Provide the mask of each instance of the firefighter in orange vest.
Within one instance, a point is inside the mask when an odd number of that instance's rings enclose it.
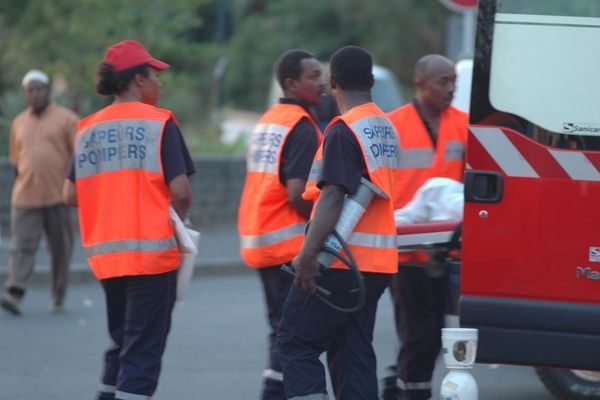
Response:
[[[299,255],[293,259],[292,266],[296,273],[296,280],[285,301],[277,342],[283,372],[286,399],[328,400],[325,372],[319,357],[325,351],[336,399],[377,399],[376,361],[372,345],[374,323],[378,300],[390,281],[391,275],[397,271],[396,231],[393,220],[393,196],[398,165],[398,141],[396,133],[386,116],[372,101],[371,90],[374,81],[371,55],[360,47],[350,46],[340,49],[332,56],[330,62],[332,91],[342,115],[332,120],[326,130],[322,151],[318,152],[313,165],[321,167],[315,186],[307,188],[306,197],[318,197],[310,227]],[[357,192],[362,177],[367,178],[390,197],[386,200],[379,198],[372,200],[347,241],[363,276],[366,289],[365,306],[353,313],[345,313],[331,308],[314,295],[316,282],[322,287],[335,293],[341,303],[350,304],[357,295],[351,290],[356,284],[354,274],[336,261],[328,272],[318,278],[319,265],[316,258],[327,236],[332,233],[340,216],[346,194]]]
[[[412,102],[392,111],[388,115],[399,134],[401,167],[397,182],[397,194],[395,200],[395,208],[401,208],[410,201],[419,187],[430,177],[443,177],[462,181],[464,169],[464,156],[467,137],[468,115],[451,105],[455,88],[456,74],[454,64],[445,57],[438,55],[426,55],[416,63],[414,78],[416,96]],[[391,290],[395,311],[397,333],[401,344],[396,366],[388,368],[388,375],[384,379],[383,400],[416,400],[429,399],[431,395],[431,381],[436,359],[441,347],[441,330],[448,305],[449,296],[448,277],[446,273],[439,274],[429,264],[429,256],[425,253],[400,253],[398,273],[392,278]]]
[[[313,202],[302,197],[315,153],[322,140],[322,135],[313,117],[311,108],[321,101],[325,93],[321,64],[311,53],[300,49],[293,49],[284,53],[275,64],[275,74],[285,96],[263,115],[251,135],[247,156],[247,176],[240,204],[238,220],[241,254],[247,265],[258,270],[263,286],[269,325],[269,363],[263,374],[264,381],[261,398],[265,400],[285,400],[283,389],[283,379],[275,342],[281,314],[281,309],[292,282],[291,277],[280,270],[282,264],[290,262],[298,253],[303,240],[304,230],[312,208]]]
[[[62,193],[66,204],[78,206],[82,242],[93,272],[105,291],[109,333],[113,343],[105,353],[102,379],[97,399],[151,399],[156,387],[175,299],[177,270],[180,264],[180,257],[169,213],[170,204],[183,220],[192,201],[188,175],[194,172],[194,166],[180,131],[171,112],[156,107],[160,90],[159,73],[170,66],[152,57],[138,41],[126,40],[109,48],[98,71],[97,92],[102,95],[115,95],[112,104],[80,121],[76,139],[74,165]]]

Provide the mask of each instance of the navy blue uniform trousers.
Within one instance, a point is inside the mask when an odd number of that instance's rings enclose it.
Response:
[[[157,386],[161,365],[161,361],[171,323],[171,316],[176,294],[177,270],[166,273],[153,275],[128,276],[101,280],[105,292],[109,334],[114,344],[105,352],[103,374],[98,400],[129,399],[143,400],[151,398]]]
[[[441,348],[441,330],[444,326],[444,320],[449,298],[449,283],[447,273],[435,277],[430,275],[426,266],[410,266],[400,265],[399,271],[392,279],[391,290],[395,311],[395,319],[398,337],[401,343],[396,366],[398,399],[405,400],[423,400],[431,398],[431,382],[436,360]]]
[[[276,343],[276,338],[280,323],[283,305],[292,284],[293,280],[292,276],[282,271],[280,266],[275,266],[258,269],[263,287],[265,302],[267,309],[267,317],[270,329],[268,337],[269,357],[269,363],[263,374],[263,387],[261,397],[262,400],[286,400],[283,389],[283,376],[278,354]]]
[[[327,352],[327,362],[336,399],[351,400],[377,400],[376,358],[372,345],[374,326],[378,300],[390,281],[391,274],[363,273],[366,290],[366,303],[362,309],[352,314],[339,312],[329,307],[316,296],[309,294],[297,286],[292,287],[285,302],[277,342],[280,360],[284,374],[284,386],[287,399],[307,399],[316,400],[327,399],[325,368],[318,358],[323,352]],[[330,290],[342,305],[350,306],[356,302],[355,279],[352,273],[346,270],[331,270],[318,279],[318,285]]]

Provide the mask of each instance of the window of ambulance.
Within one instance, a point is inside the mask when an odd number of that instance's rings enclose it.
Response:
[[[600,100],[600,76],[597,72],[597,67],[600,63],[600,52],[596,51],[600,36],[600,0],[552,0],[538,1],[504,0],[495,2],[485,2],[496,8],[495,19],[486,24],[488,28],[487,37],[493,37],[492,46],[476,54],[479,71],[475,71],[477,85],[473,87],[471,108],[472,114],[471,123],[486,123],[490,116],[497,122],[499,113],[504,113],[507,125],[546,145],[557,147],[577,149],[600,149],[600,114],[596,111]],[[480,79],[485,75],[489,76],[489,81]],[[572,73],[575,64],[578,73]]]

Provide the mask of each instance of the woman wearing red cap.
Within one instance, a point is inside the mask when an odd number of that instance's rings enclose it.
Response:
[[[101,282],[106,295],[108,327],[113,344],[105,353],[103,374],[98,399],[142,400],[151,398],[157,385],[161,362],[170,325],[176,289],[176,275],[180,259],[169,215],[169,205],[173,206],[182,219],[186,216],[191,200],[191,192],[188,177],[195,169],[180,131],[171,112],[156,106],[160,93],[159,74],[170,65],[152,57],[139,42],[127,40],[109,48],[98,71],[98,94],[115,96],[112,104],[80,121],[77,135],[74,165],[65,186],[63,196],[66,204],[78,206],[82,240],[92,271]]]

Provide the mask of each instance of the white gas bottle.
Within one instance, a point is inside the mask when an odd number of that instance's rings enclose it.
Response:
[[[466,370],[451,370],[445,377],[442,382],[440,390],[440,400],[478,400],[478,387],[476,382],[472,375]]]
[[[478,388],[475,380],[469,371],[473,367],[476,356],[478,333],[477,329],[461,328],[444,328],[442,331],[442,338],[443,354],[446,367],[450,370],[443,380],[440,389],[440,400],[478,400]]]

